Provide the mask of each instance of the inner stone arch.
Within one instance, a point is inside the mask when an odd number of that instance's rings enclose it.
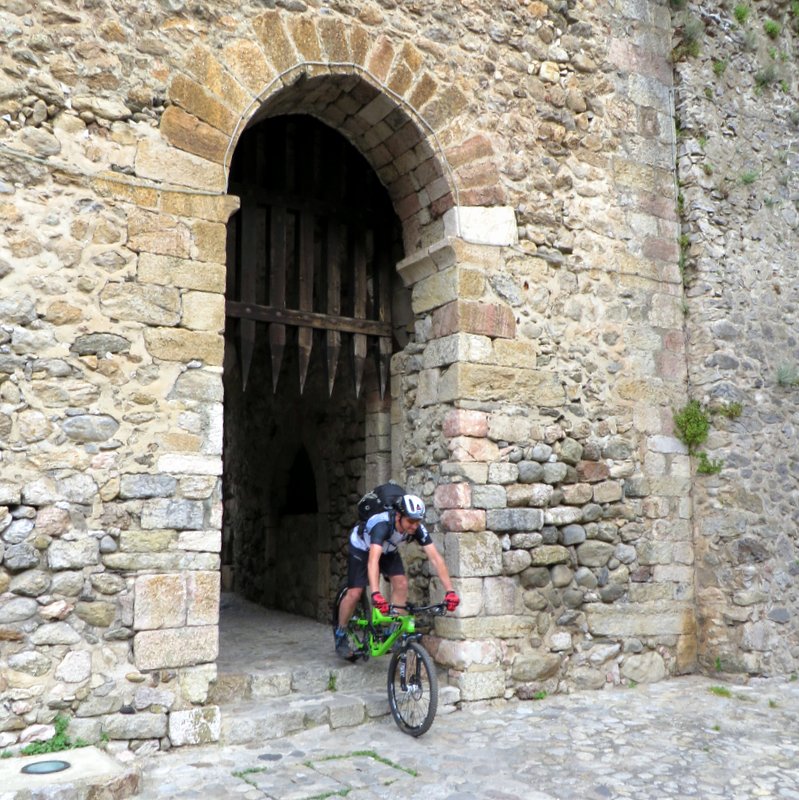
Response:
[[[301,63],[282,75],[279,82],[273,82],[261,93],[259,109],[245,122],[247,129],[267,118],[290,114],[306,114],[318,119],[336,130],[357,149],[371,166],[386,191],[401,224],[404,252],[408,255],[441,239],[444,235],[443,217],[446,211],[457,205],[457,189],[442,148],[432,128],[408,101],[398,95],[357,65],[318,65]]]

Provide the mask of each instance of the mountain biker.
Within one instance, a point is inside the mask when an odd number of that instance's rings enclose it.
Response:
[[[349,544],[347,592],[340,603],[338,625],[335,634],[336,653],[344,659],[352,656],[344,627],[352,615],[365,587],[369,587],[372,604],[383,614],[388,614],[389,604],[379,590],[379,581],[381,573],[390,581],[392,601],[396,605],[405,605],[408,592],[408,582],[398,548],[401,543],[413,540],[419,544],[436,571],[446,591],[444,600],[448,611],[454,611],[461,601],[455,592],[445,563],[422,521],[426,511],[424,502],[416,495],[406,494],[398,499],[392,508],[373,515],[363,524],[356,525],[350,535]]]

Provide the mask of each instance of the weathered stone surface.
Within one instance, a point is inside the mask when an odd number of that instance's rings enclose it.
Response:
[[[211,706],[206,708],[172,712],[169,717],[168,735],[173,746],[205,744],[219,741],[221,730],[221,713],[219,707]]]
[[[473,533],[466,532],[447,536],[445,556],[450,573],[455,576],[462,577],[468,577],[494,575],[500,574],[502,566],[502,550],[496,535],[490,532],[482,533],[477,532]]]
[[[542,681],[554,677],[559,671],[561,664],[561,658],[557,655],[546,653],[529,653],[517,655],[514,659],[511,672],[513,679],[519,681]]]
[[[218,653],[218,632],[215,626],[198,626],[181,628],[138,632],[134,638],[134,658],[137,668],[143,670],[189,666],[214,661]]]
[[[154,285],[142,285],[130,282],[118,283],[108,282],[99,296],[101,309],[109,316],[118,319],[135,321],[155,326],[176,325],[181,319],[181,299],[177,289]]]

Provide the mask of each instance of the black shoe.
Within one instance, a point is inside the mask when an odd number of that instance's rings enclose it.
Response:
[[[347,637],[346,631],[338,628],[335,633],[335,647],[336,653],[341,659],[350,660],[354,655],[350,647]]]

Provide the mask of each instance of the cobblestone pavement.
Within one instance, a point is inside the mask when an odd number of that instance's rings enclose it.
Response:
[[[658,800],[666,798],[799,798],[799,682],[758,679],[739,686],[719,678],[684,677],[647,686],[570,694],[498,707],[485,706],[438,716],[430,732],[416,740],[399,732],[390,717],[353,728],[331,730],[322,726],[256,746],[184,748],[150,757],[143,763],[143,787],[139,800],[240,799],[308,800],[344,796],[349,800],[420,798],[427,800],[551,800],[627,798]]]

